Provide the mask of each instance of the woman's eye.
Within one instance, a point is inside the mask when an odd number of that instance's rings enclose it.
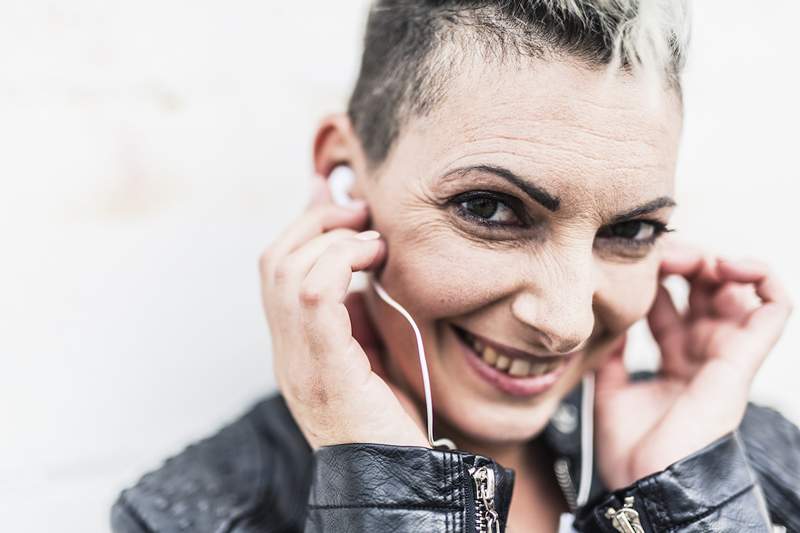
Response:
[[[669,231],[664,224],[656,221],[638,220],[633,220],[618,223],[603,229],[598,234],[599,237],[618,239],[627,241],[634,245],[649,244],[653,243],[663,232]]]
[[[505,202],[493,196],[484,194],[485,195],[475,195],[457,202],[458,208],[462,215],[468,218],[475,219],[482,224],[507,226],[512,225],[521,225],[520,217],[516,213],[514,209]]]

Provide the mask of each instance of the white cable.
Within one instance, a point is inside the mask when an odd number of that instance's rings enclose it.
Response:
[[[416,338],[417,348],[423,384],[426,405],[428,441],[433,448],[443,446],[453,450],[457,449],[455,445],[451,440],[445,438],[434,440],[433,433],[433,413],[432,398],[427,363],[423,344],[421,334],[418,327],[408,311],[392,298],[384,289],[380,283],[371,276],[370,280],[381,299],[400,313],[408,322],[411,326]]]
[[[594,419],[595,381],[595,374],[591,372],[584,376],[583,381],[582,393],[581,424],[581,468],[579,484],[579,490],[576,501],[579,508],[587,503],[590,493],[593,470],[593,442],[594,432],[593,423]]]

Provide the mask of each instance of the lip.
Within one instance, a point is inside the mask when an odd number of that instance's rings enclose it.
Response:
[[[556,357],[564,360],[562,364],[549,373],[539,376],[521,378],[511,376],[498,370],[484,362],[481,358],[460,336],[456,330],[457,326],[453,326],[453,333],[459,345],[462,349],[469,367],[475,372],[477,376],[502,392],[515,397],[528,397],[543,393],[551,388],[558,380],[561,375],[575,358],[573,355]],[[487,344],[505,351],[511,355],[518,354],[522,357],[530,357],[534,354],[511,349],[506,350],[502,345],[487,342]],[[486,342],[483,337],[474,336],[482,342]]]

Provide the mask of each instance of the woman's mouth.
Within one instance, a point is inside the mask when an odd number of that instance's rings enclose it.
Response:
[[[466,353],[468,363],[480,377],[505,393],[515,396],[528,396],[541,393],[548,389],[555,383],[570,361],[574,360],[574,354],[567,356],[541,356],[503,346],[483,337],[476,335],[457,326],[452,327]]]

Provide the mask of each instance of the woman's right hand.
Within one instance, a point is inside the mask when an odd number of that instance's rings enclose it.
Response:
[[[312,201],[308,208],[263,254],[260,261],[262,299],[272,339],[274,371],[280,389],[294,418],[312,448],[337,444],[363,442],[399,445],[429,446],[421,425],[403,406],[399,397],[373,368],[365,350],[353,336],[353,328],[363,328],[364,324],[353,324],[345,302],[353,272],[375,268],[385,259],[386,245],[375,231],[357,232],[366,226],[368,218],[367,206],[362,202],[346,208],[331,204],[324,178],[315,179]]]

